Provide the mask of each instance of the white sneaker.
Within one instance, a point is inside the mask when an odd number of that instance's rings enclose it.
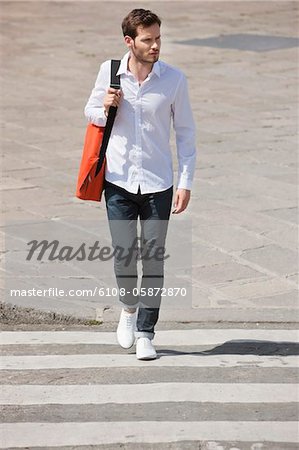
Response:
[[[117,330],[117,339],[120,346],[127,349],[132,347],[135,341],[135,337],[134,333],[136,326],[137,312],[133,313],[130,313],[122,309]]]
[[[143,337],[137,339],[136,348],[136,353],[137,359],[142,360],[148,360],[155,359],[157,358],[157,354],[151,340],[150,339],[145,337],[141,338]]]

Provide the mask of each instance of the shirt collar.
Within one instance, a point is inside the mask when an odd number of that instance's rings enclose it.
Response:
[[[128,60],[129,60],[130,55],[130,51],[124,55],[124,56],[121,61],[119,69],[117,73],[117,76],[122,74],[127,73]],[[153,68],[151,73],[155,73],[159,78],[161,73],[160,67],[160,63],[158,60],[155,64],[154,62]]]

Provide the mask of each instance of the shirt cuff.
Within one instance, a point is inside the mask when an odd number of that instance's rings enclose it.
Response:
[[[106,126],[107,118],[104,112],[104,108],[101,108],[97,110],[96,115],[94,113],[86,111],[86,114],[85,114],[88,121],[89,122],[100,127],[104,127]]]
[[[177,185],[177,189],[183,189],[190,190],[191,192],[192,186],[192,180],[188,179],[185,179],[181,177],[178,182]]]

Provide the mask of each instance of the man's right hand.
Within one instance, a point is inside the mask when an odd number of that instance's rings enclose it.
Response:
[[[122,91],[118,89],[110,88],[109,88],[104,98],[104,106],[106,117],[108,114],[110,106],[113,106],[118,107],[120,103],[122,96]]]

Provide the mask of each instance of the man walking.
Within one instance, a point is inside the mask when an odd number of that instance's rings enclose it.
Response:
[[[142,9],[134,9],[123,19],[122,26],[125,43],[129,51],[122,59],[117,75],[120,75],[121,90],[110,88],[110,60],[102,64],[93,90],[85,108],[85,115],[89,121],[99,126],[105,126],[109,108],[117,105],[118,110],[106,154],[105,197],[108,220],[114,249],[121,248],[129,258],[114,253],[114,269],[119,291],[119,299],[123,306],[117,330],[117,340],[123,348],[131,348],[136,340],[136,354],[138,359],[154,359],[157,355],[152,342],[155,334],[154,329],[158,320],[164,276],[164,260],[153,256],[159,248],[164,247],[173,198],[173,171],[171,150],[169,142],[171,120],[175,129],[178,163],[178,177],[174,199],[174,214],[178,214],[185,210],[189,202],[196,158],[195,139],[195,127],[189,101],[186,77],[181,71],[159,60],[161,41],[160,29],[161,21],[158,16],[150,11]],[[138,250],[136,245],[138,217],[141,225],[141,248],[146,250],[147,257],[141,259],[142,263],[141,297],[136,296],[138,276],[137,271]],[[152,295],[154,287],[156,295]]]

